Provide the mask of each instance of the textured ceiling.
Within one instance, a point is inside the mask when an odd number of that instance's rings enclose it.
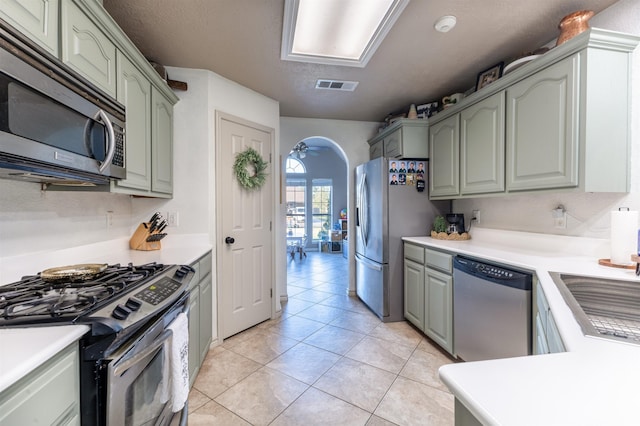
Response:
[[[146,57],[163,65],[188,68],[207,69],[280,102],[280,116],[368,121],[382,121],[389,113],[407,110],[409,105],[432,101],[454,92],[464,92],[475,85],[477,73],[501,61],[508,62],[549,42],[559,34],[558,24],[562,17],[577,10],[590,9],[597,13],[613,4],[612,0],[411,0],[365,69],[301,63],[280,60],[284,0],[104,0],[104,6]],[[354,92],[340,92],[314,89],[317,78],[360,81]],[[457,16],[457,26],[448,33],[437,33],[432,26],[438,17],[449,14]]]

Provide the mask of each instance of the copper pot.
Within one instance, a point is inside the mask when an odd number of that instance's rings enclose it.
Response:
[[[577,11],[566,16],[560,21],[559,26],[561,32],[556,42],[556,46],[560,45],[579,34],[589,29],[589,19],[594,16],[594,12],[590,10],[580,10],[582,11]]]

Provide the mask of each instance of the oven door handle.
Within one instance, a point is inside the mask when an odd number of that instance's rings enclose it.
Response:
[[[154,342],[153,344],[145,348],[145,349],[119,361],[114,367],[113,372],[114,375],[119,376],[134,365],[141,361],[143,359],[147,357],[162,346],[173,334],[171,330],[165,330]]]

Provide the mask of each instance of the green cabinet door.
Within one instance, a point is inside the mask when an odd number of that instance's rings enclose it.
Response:
[[[80,371],[79,361],[78,344],[74,343],[63,350],[4,391],[0,395],[0,426],[35,425],[72,425],[79,424],[80,412],[79,402],[80,398],[79,387],[80,381],[79,377]]]
[[[75,4],[72,0],[61,0],[61,21],[62,61],[78,72],[101,89],[114,98],[116,97],[116,46]]]
[[[213,294],[212,277],[210,273],[202,279],[199,286],[200,292],[200,320],[199,341],[200,363],[204,362],[204,360],[209,350],[212,338],[212,324],[213,302]]]
[[[505,107],[505,92],[499,92],[461,111],[460,116],[460,189],[461,195],[503,192],[505,188],[505,131],[504,127]]]
[[[188,322],[189,331],[188,364],[190,385],[193,385],[200,367],[199,331],[200,327],[200,299],[199,286],[197,286],[191,288],[189,303]]]
[[[117,188],[131,188],[149,191],[151,187],[151,85],[148,80],[122,53],[118,52],[118,87],[117,100],[126,107],[126,166],[127,174],[126,179],[115,183]]]
[[[579,52],[507,88],[507,191],[574,187],[578,186],[578,163],[579,143],[578,136],[579,64]]]
[[[546,297],[540,283],[536,281],[534,288],[534,294],[535,302],[533,303],[534,313],[534,354],[540,354],[564,352],[565,348]]]
[[[0,0],[0,17],[8,23],[28,37],[54,56],[58,58],[59,48],[59,0]]]
[[[425,299],[424,303],[425,309],[425,334],[431,338],[450,353],[453,353],[453,280],[452,276],[429,268],[425,268]]]
[[[169,194],[173,193],[173,106],[170,101],[165,98],[160,91],[154,87],[152,90],[152,155],[152,181],[151,188],[153,192]]]
[[[459,115],[457,114],[432,125],[429,131],[429,148],[430,152],[429,159],[429,172],[430,198],[438,197],[455,196],[459,195]]]
[[[405,318],[418,328],[424,331],[424,294],[425,290],[424,269],[423,265],[406,258],[404,260],[404,314]]]

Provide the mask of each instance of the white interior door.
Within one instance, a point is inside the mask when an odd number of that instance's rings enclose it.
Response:
[[[272,167],[270,158],[273,140],[273,130],[235,117],[218,113],[217,118],[217,130],[218,159],[217,163],[218,193],[218,280],[220,292],[221,334],[223,339],[270,318],[272,310],[272,255],[273,239],[272,235],[273,189]],[[235,156],[250,147],[255,149],[269,165],[266,170],[267,176],[265,184],[259,189],[247,190],[240,185],[233,172]]]

